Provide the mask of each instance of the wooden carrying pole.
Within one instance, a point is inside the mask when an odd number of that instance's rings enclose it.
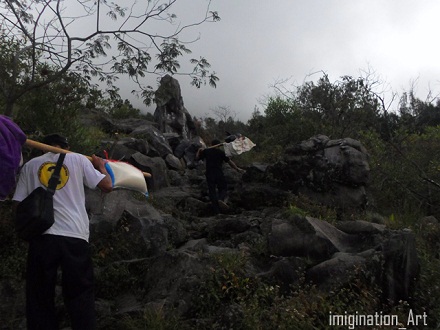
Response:
[[[39,142],[33,140],[27,139],[25,143],[27,146],[41,150],[45,152],[64,153],[72,153],[74,152],[68,150],[59,148],[49,145]],[[144,176],[145,177],[150,178],[151,174],[147,172],[142,172]],[[91,156],[83,155],[83,156],[87,158],[88,158],[91,162],[92,158]]]
[[[225,143],[226,142],[222,143],[210,146],[204,149],[208,149],[215,148],[221,146],[225,144]]]

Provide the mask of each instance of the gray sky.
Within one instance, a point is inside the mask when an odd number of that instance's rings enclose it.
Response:
[[[371,69],[397,93],[410,89],[412,81],[417,81],[416,90],[420,98],[424,100],[431,89],[436,95],[440,90],[440,45],[439,41],[440,25],[440,1],[436,0],[219,0],[212,0],[211,9],[217,11],[221,18],[221,22],[205,24],[192,30],[192,36],[200,34],[200,41],[189,46],[194,57],[203,56],[207,58],[220,79],[216,89],[207,86],[197,89],[189,85],[189,79],[176,76],[180,83],[185,106],[192,116],[213,116],[212,110],[220,106],[228,107],[237,114],[236,119],[247,122],[256,106],[263,112],[259,100],[274,92],[270,87],[275,81],[289,78],[291,83],[300,85],[306,80],[317,80],[322,74],[310,74],[321,71],[328,74],[332,82],[344,75],[359,77],[362,70]],[[197,15],[197,11],[206,8],[206,0],[180,1],[182,7],[176,7],[175,12],[181,20],[190,20]]]

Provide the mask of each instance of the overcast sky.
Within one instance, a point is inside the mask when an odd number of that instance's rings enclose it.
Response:
[[[300,85],[306,80],[317,80],[322,74],[309,75],[315,72],[325,72],[333,82],[343,75],[360,76],[362,70],[373,69],[380,78],[388,82],[394,91],[399,93],[410,88],[411,82],[417,80],[417,91],[420,98],[424,99],[429,89],[435,92],[440,92],[440,45],[439,41],[440,25],[440,1],[435,0],[220,0],[212,0],[211,9],[217,11],[221,18],[221,22],[205,24],[195,29],[193,33],[200,33],[200,40],[195,44],[189,46],[195,57],[200,55],[207,58],[220,79],[216,89],[208,86],[197,89],[190,86],[188,80],[182,77],[176,77],[180,83],[185,106],[192,116],[213,116],[212,109],[227,107],[235,114],[237,119],[247,122],[256,105],[263,113],[264,109],[258,101],[274,92],[270,87],[277,80],[289,78],[291,83]],[[176,13],[180,19],[191,19],[199,9],[206,8],[206,0],[180,1],[184,7],[176,7]]]

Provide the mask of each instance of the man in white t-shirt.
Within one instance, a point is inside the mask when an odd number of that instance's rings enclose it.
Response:
[[[60,179],[54,195],[54,210],[55,222],[46,232],[29,242],[27,266],[26,287],[26,304],[27,330],[37,329],[46,330],[58,329],[54,298],[58,267],[62,272],[62,284],[64,301],[70,316],[73,330],[87,330],[96,328],[96,321],[94,305],[94,283],[93,268],[89,244],[89,221],[85,206],[85,186],[94,189],[98,187],[104,192],[110,192],[112,188],[112,181],[106,170],[104,161],[93,154],[91,163],[84,155],[67,152],[60,173]],[[47,187],[49,179],[60,155],[49,152],[28,161],[21,170],[13,200],[20,202],[39,186]],[[51,134],[44,138],[43,143],[65,149],[70,148],[66,138],[57,134]]]

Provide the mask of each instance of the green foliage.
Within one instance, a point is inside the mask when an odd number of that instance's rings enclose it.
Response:
[[[0,273],[0,279],[3,285],[0,288],[2,304],[0,304],[0,314],[1,326],[7,329],[18,329],[22,319],[22,315],[20,312],[23,308],[25,302],[23,293],[25,289],[24,284],[26,262],[27,250],[27,243],[19,239],[14,232],[14,224],[12,216],[12,206],[10,201],[0,202],[0,258],[1,262]]]
[[[328,222],[333,223],[337,221],[343,219],[338,219],[338,210],[330,206],[323,205],[312,200],[303,195],[299,194],[299,195],[294,196],[292,201],[287,210],[287,214],[289,215],[310,216],[318,219],[322,219]]]
[[[439,256],[440,238],[440,224],[429,223],[427,224],[414,226],[415,231],[417,232],[416,241],[417,250],[421,265],[421,273],[418,279],[416,290],[416,294],[410,306],[420,314],[427,313],[429,324],[428,329],[436,329],[440,323],[440,260]]]
[[[364,130],[378,129],[378,123],[380,107],[380,101],[369,85],[368,81],[362,78],[356,79],[350,76],[343,76],[340,80],[333,83],[329,80],[328,76],[324,74],[316,84],[313,82],[307,82],[298,88],[296,100],[299,106],[306,116],[312,115],[316,121],[321,134],[325,134],[334,138],[342,138],[348,136],[358,139],[357,132]]]
[[[0,202],[0,258],[2,261],[2,267],[0,267],[0,278],[9,278],[11,279],[24,278],[27,243],[19,239],[14,232],[14,222],[12,216],[12,202],[4,201],[6,202]]]
[[[123,102],[121,101],[117,102],[106,111],[108,115],[112,118],[117,119],[136,118],[140,118],[141,117],[141,113],[139,109],[134,108],[128,100],[126,100]]]
[[[288,146],[294,144],[318,134],[323,134],[335,139],[347,137],[359,139],[361,132],[378,132],[378,134],[392,134],[384,129],[391,129],[394,117],[390,115],[382,116],[380,112],[381,108],[380,101],[367,80],[360,78],[356,79],[349,76],[343,76],[340,81],[331,82],[326,74],[316,82],[309,81],[300,86],[287,97],[283,95],[278,95],[268,98],[264,115],[255,110],[248,124],[253,138],[259,147],[259,153],[263,154],[262,159],[273,160]]]
[[[362,140],[370,155],[371,181],[369,188],[372,203],[380,213],[389,214],[393,213],[397,215],[412,214],[412,218],[425,214],[440,215],[440,210],[438,206],[440,201],[440,173],[439,169],[440,159],[439,149],[440,145],[440,127],[427,127],[424,133],[412,133],[402,132],[391,140],[387,141],[381,140],[378,134],[370,132],[362,132]]]
[[[211,71],[209,62],[203,57],[187,59],[192,68],[185,72],[180,69],[180,61],[191,52],[186,43],[180,41],[179,36],[182,31],[206,22],[215,22],[220,20],[218,13],[210,10],[208,4],[200,19],[195,23],[182,24],[177,31],[169,26],[174,24],[177,17],[172,11],[176,8],[175,1],[169,3],[160,1],[143,3],[132,1],[121,7],[114,2],[69,3],[58,0],[45,3],[36,0],[25,3],[18,1],[0,2],[0,16],[2,20],[2,28],[0,34],[0,62],[0,88],[4,97],[5,113],[10,116],[16,102],[29,92],[57,81],[69,70],[82,73],[83,78],[94,83],[105,83],[110,97],[118,97],[119,88],[115,85],[121,74],[127,75],[137,84],[146,105],[150,105],[154,96],[151,86],[145,86],[142,82],[147,74],[177,73],[189,76],[192,84],[198,88],[206,84],[215,87],[218,80],[216,73]],[[160,25],[164,34],[149,33],[152,20],[154,26]],[[76,28],[82,24],[93,27],[86,32]],[[127,14],[128,8],[137,13],[136,17]],[[39,74],[45,65],[50,65],[51,69]],[[146,43],[136,35],[142,35],[151,42]],[[132,28],[121,30],[121,24]]]
[[[19,83],[23,84],[27,81],[29,81],[32,67],[31,64],[31,59],[32,53],[30,49],[21,52],[20,49],[25,48],[25,41],[22,39],[17,39],[13,37],[9,38],[3,31],[0,31],[0,52],[1,56],[0,67],[0,75],[3,81],[7,82],[10,85],[15,83],[14,79],[14,69],[21,74],[17,78]]]
[[[97,274],[97,291],[100,296],[107,299],[112,298],[131,290],[133,287],[139,288],[143,286],[143,275],[147,270],[147,265],[145,261],[145,244],[141,236],[136,233],[131,232],[131,224],[129,219],[123,215],[114,229],[105,236],[98,239],[91,238],[94,264],[104,270]],[[132,263],[129,260],[134,260]],[[123,260],[129,261],[125,262]]]
[[[213,139],[218,139],[222,141],[231,134],[232,135],[240,134],[246,136],[249,131],[248,127],[240,121],[233,118],[228,108],[221,108],[215,112],[215,113],[218,118],[207,117],[200,119],[195,118],[196,123],[197,123],[201,126],[198,133],[201,137],[206,143],[210,144]]]
[[[59,82],[54,83],[30,93],[19,102],[20,110],[16,115],[16,121],[30,138],[38,139],[44,135],[56,132],[67,136],[71,145],[71,149],[77,152],[88,154],[93,153],[99,145],[99,141],[105,136],[97,127],[85,126],[80,120],[80,116],[90,90],[86,82],[80,77],[73,74],[69,74],[64,76]]]
[[[305,277],[301,276],[298,282],[292,286],[289,293],[282,293],[277,285],[267,283],[261,279],[247,277],[244,271],[246,263],[246,257],[238,254],[220,254],[215,257],[211,269],[211,275],[203,281],[195,305],[197,309],[192,311],[198,319],[210,319],[210,329],[222,329],[226,326],[243,329],[271,329],[275,324],[277,329],[331,329],[329,322],[329,312],[338,313],[361,311],[366,314],[373,314],[386,308],[381,303],[381,291],[379,287],[372,285],[372,279],[375,275],[368,269],[357,268],[352,271],[351,279],[347,284],[326,293],[319,289],[312,283],[306,282]],[[225,324],[224,313],[231,313],[231,308],[237,312],[236,318],[232,317],[226,322],[234,322]],[[192,329],[204,329],[199,327],[193,324]]]
[[[275,159],[284,148],[291,144],[316,134],[317,132],[308,119],[303,116],[295,101],[282,99],[281,97],[270,97],[265,112],[265,116],[261,115],[258,111],[254,113],[248,124],[252,133],[252,140],[264,150],[271,150],[272,152],[269,158]]]
[[[120,316],[115,315],[98,324],[98,329],[107,330],[179,330],[184,329],[177,318],[169,314],[165,314],[162,308],[158,309],[146,309],[142,314],[124,314]]]
[[[219,311],[225,304],[234,303],[238,303],[245,300],[258,288],[256,279],[252,279],[246,276],[244,272],[244,267],[247,261],[245,257],[239,254],[227,254],[222,254],[214,255],[211,261],[210,274],[203,282],[195,299],[194,303],[195,309],[191,312],[198,317],[208,317],[218,316]]]

